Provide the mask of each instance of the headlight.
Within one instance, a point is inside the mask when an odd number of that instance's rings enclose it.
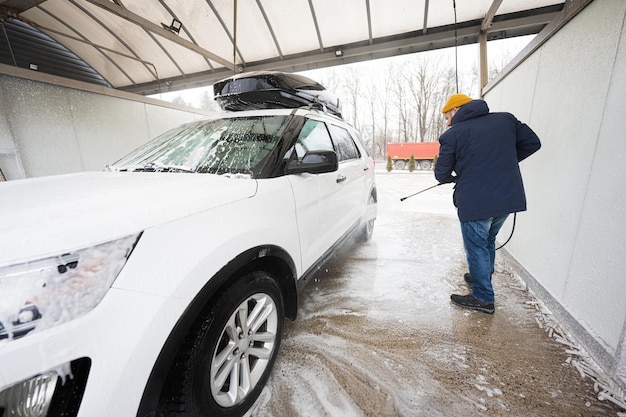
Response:
[[[130,236],[69,253],[0,268],[0,340],[20,337],[36,329],[39,331],[74,319],[90,311],[100,302],[119,274],[138,239],[140,235]]]

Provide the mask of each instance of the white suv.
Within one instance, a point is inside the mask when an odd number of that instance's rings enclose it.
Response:
[[[374,178],[374,164],[358,133],[338,116],[310,108],[280,109],[229,112],[217,118],[187,124],[155,139],[101,172],[86,172],[0,183],[0,416],[26,415],[49,416],[238,416],[244,414],[257,398],[270,373],[279,348],[284,318],[296,318],[297,294],[326,259],[355,232],[362,239],[370,238],[376,213],[377,193]]]

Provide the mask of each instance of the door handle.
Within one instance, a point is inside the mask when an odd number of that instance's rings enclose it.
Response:
[[[337,183],[340,183],[346,180],[346,177],[340,174],[339,174],[336,180]]]

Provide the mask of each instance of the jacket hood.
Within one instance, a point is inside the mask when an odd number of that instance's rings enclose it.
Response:
[[[83,172],[72,174],[34,178],[0,183],[0,265],[37,257],[53,255],[141,232],[145,229],[232,202],[251,197],[256,193],[257,181],[252,179],[234,179],[210,174],[111,172]]]
[[[457,112],[451,120],[451,124],[453,125],[460,122],[485,115],[489,113],[489,109],[487,103],[483,100],[473,100],[470,102],[461,106]]]

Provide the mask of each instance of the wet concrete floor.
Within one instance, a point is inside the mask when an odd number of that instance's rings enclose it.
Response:
[[[461,279],[466,267],[458,222],[451,200],[452,187],[447,184],[401,202],[400,198],[436,183],[431,172],[379,172],[377,178],[379,193],[379,213],[372,240],[366,244],[346,249],[322,270],[301,295],[297,321],[286,323],[282,345],[273,373],[252,414],[256,417],[316,416],[529,416],[534,417],[617,416],[620,408],[608,401],[598,401],[593,380],[583,377],[571,363],[565,346],[549,336],[536,317],[541,314],[534,306],[535,299],[524,288],[523,283],[504,270],[500,261],[493,279],[496,296],[496,311],[493,316],[452,306],[448,297],[453,293],[466,294],[470,289]]]

